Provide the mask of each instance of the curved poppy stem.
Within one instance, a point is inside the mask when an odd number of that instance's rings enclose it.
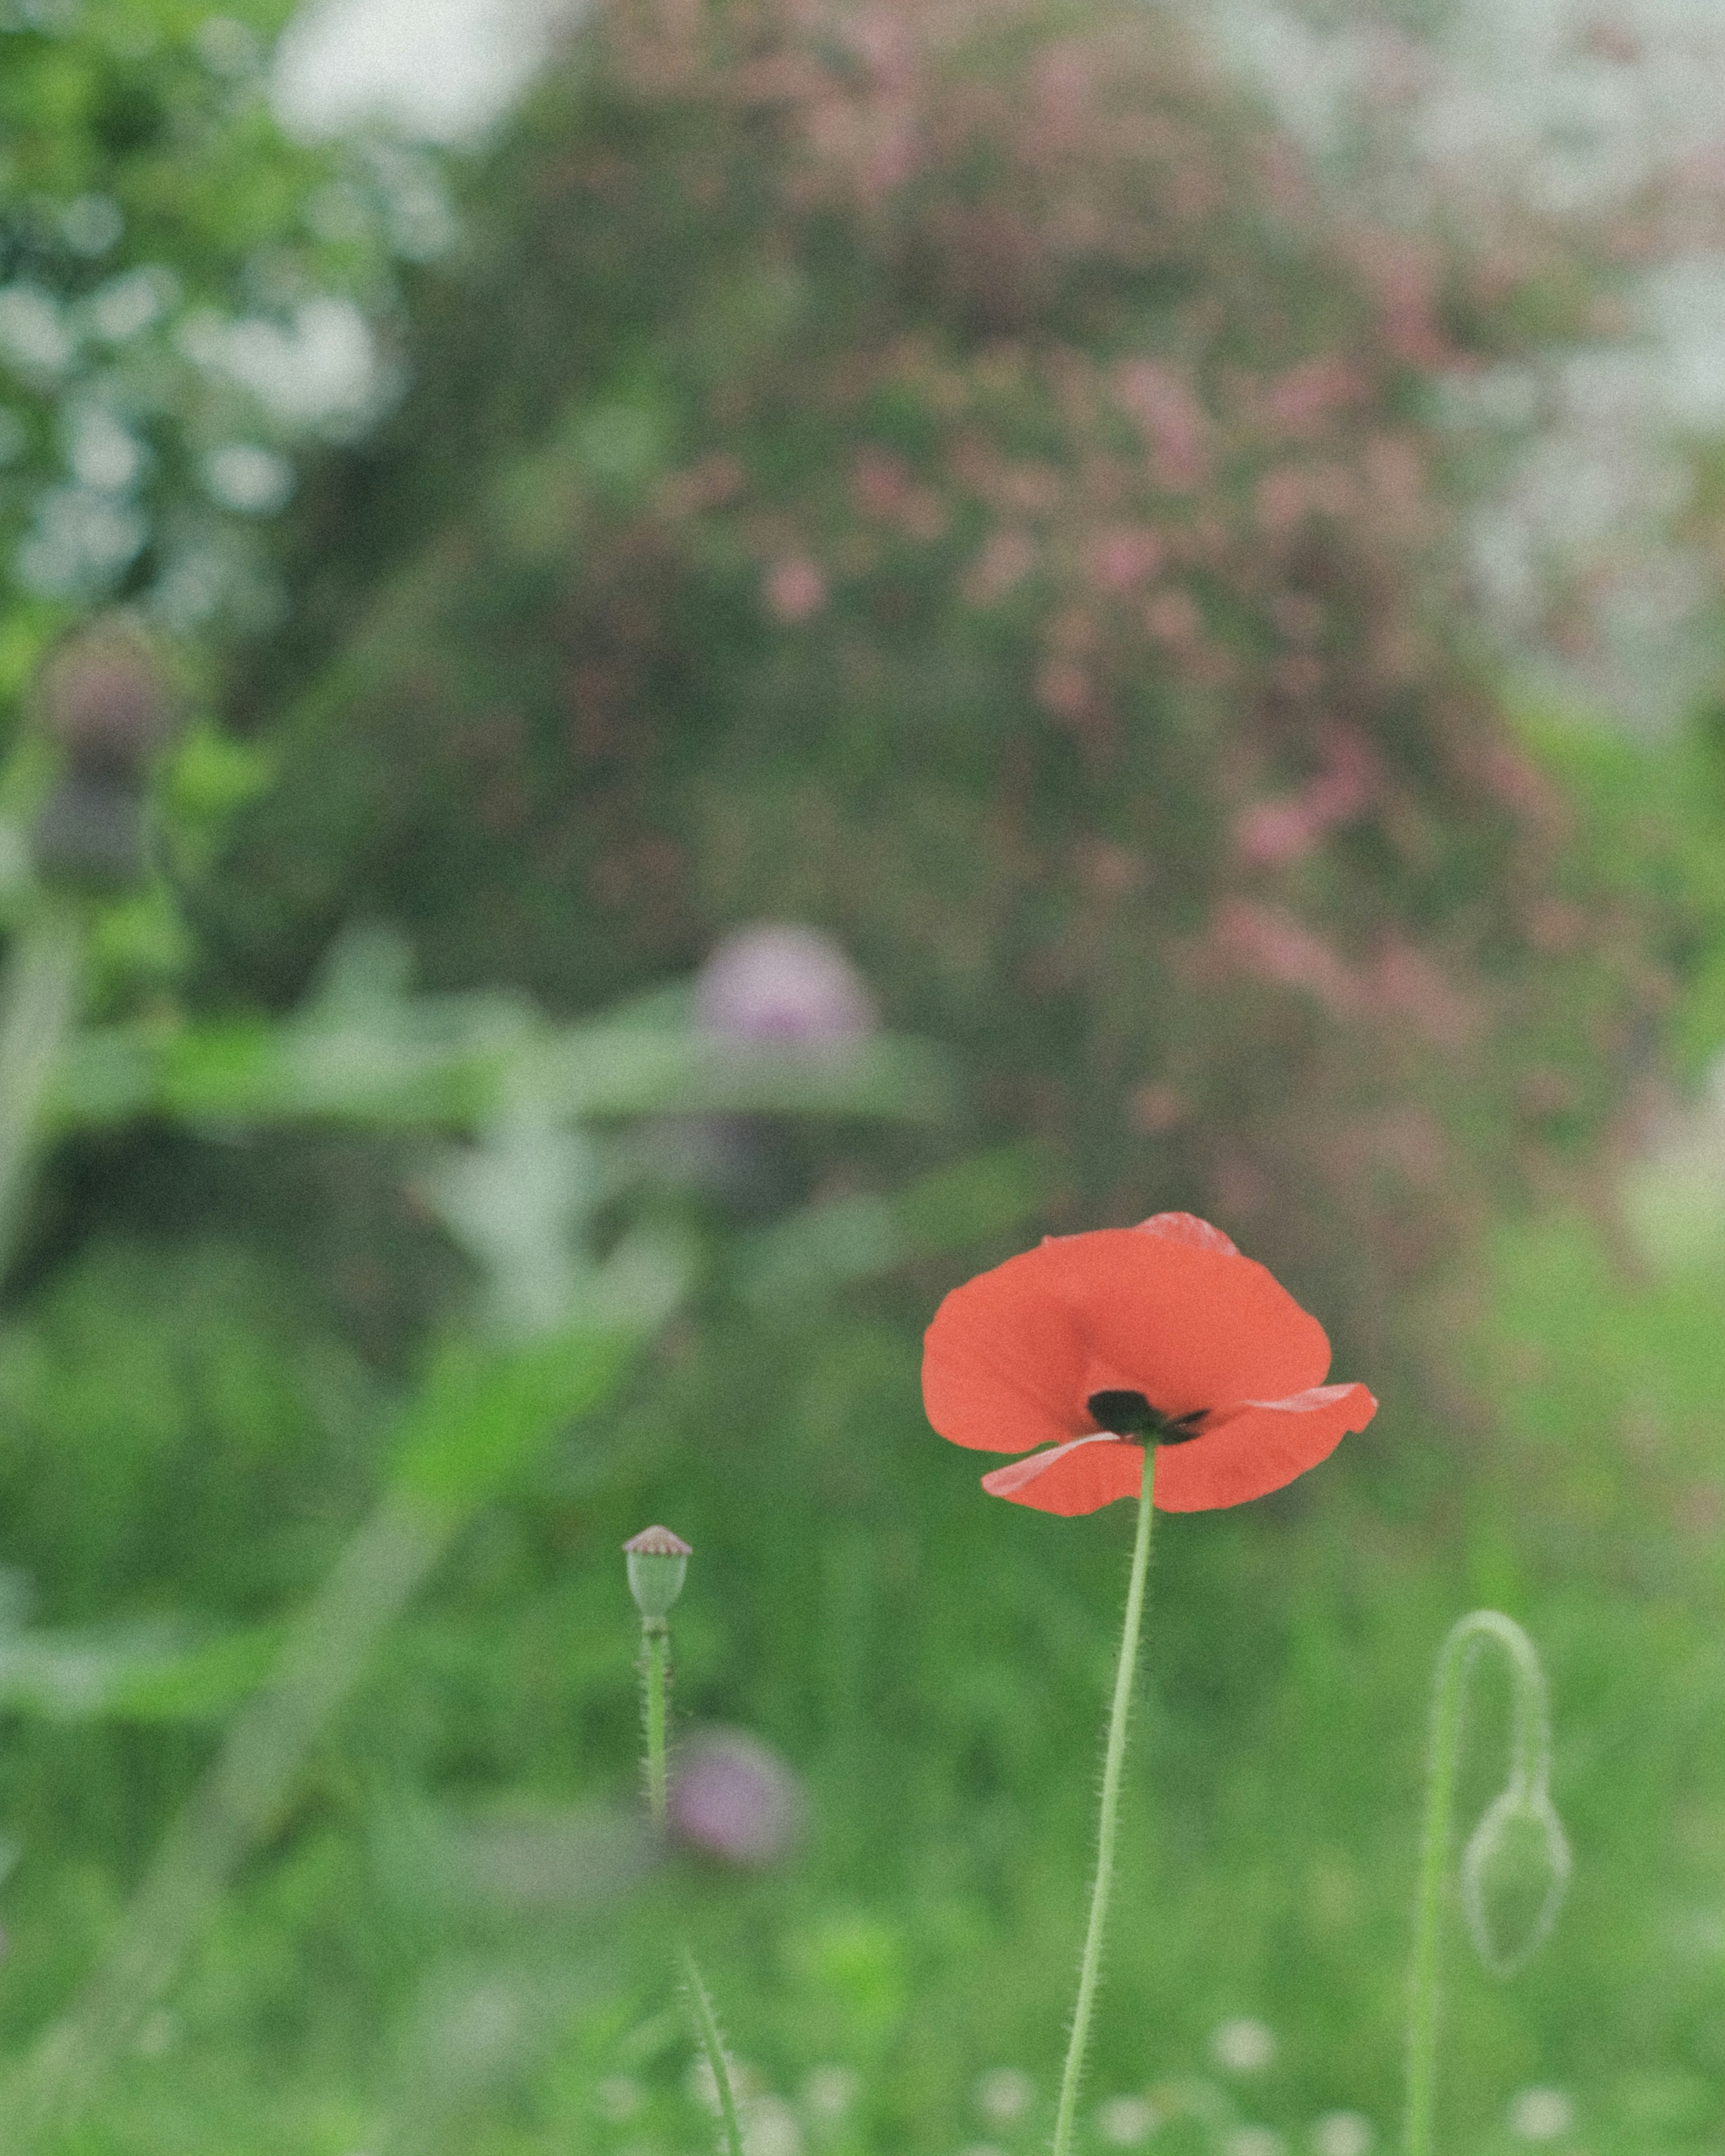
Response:
[[[1102,1940],[1111,1886],[1120,1789],[1144,1598],[1153,1513],[1153,1498],[1157,1446],[1147,1443],[1130,1580],[1107,1735],[1099,1817],[1097,1860],[1068,2050],[1060,2092],[1052,2146],[1053,2156],[1070,2156],[1088,2031],[1100,1974]]]
[[[1432,2156],[1440,1986],[1440,1965],[1445,1879],[1453,1830],[1466,1683],[1475,1655],[1486,1641],[1495,1642],[1506,1657],[1512,1681],[1511,1763],[1507,1789],[1481,1825],[1487,1827],[1502,1806],[1537,1807],[1536,1816],[1555,1831],[1553,1889],[1526,1948],[1531,1951],[1554,1916],[1568,1869],[1568,1851],[1547,1794],[1550,1763],[1550,1721],[1545,1681],[1537,1652],[1523,1629],[1500,1612],[1479,1609],[1455,1622],[1440,1645],[1434,1676],[1424,1822],[1414,1907],[1414,1939],[1409,1979],[1403,2156]],[[1476,1943],[1491,1966],[1488,1943],[1476,1936]],[[1507,1958],[1497,1965],[1503,1974],[1514,1964]]]

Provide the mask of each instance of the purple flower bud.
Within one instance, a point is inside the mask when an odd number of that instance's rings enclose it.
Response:
[[[735,1866],[764,1867],[788,1852],[800,1834],[804,1809],[803,1795],[790,1767],[764,1743],[741,1731],[713,1727],[692,1735],[680,1748],[669,1791],[669,1824],[675,1837],[686,1845]]]
[[[720,942],[702,968],[696,985],[695,1021],[701,1030],[736,1041],[817,1047],[857,1040],[874,1031],[880,1022],[874,1001],[855,967],[832,941],[815,929],[793,924],[762,923],[737,932]]]
[[[143,632],[124,617],[110,617],[66,639],[49,658],[41,674],[40,691],[45,719],[74,773],[84,779],[136,787],[141,784],[147,763],[173,728],[172,699],[159,657]]]

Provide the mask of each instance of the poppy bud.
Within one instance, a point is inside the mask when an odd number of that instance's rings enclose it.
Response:
[[[166,740],[172,726],[172,700],[159,660],[141,632],[119,618],[94,626],[63,644],[48,660],[39,685],[46,722],[74,774],[86,779],[141,789],[150,758]]]
[[[1497,1975],[1511,1975],[1528,1958],[1552,1929],[1568,1884],[1571,1860],[1566,1837],[1551,1801],[1542,1788],[1526,1791],[1512,1786],[1491,1804],[1466,1846],[1461,1869],[1462,1900],[1469,1933],[1483,1964]]]
[[[765,923],[739,931],[721,942],[701,968],[695,989],[695,1023],[705,1032],[742,1043],[819,1048],[855,1040],[874,1031],[879,1022],[875,1004],[859,973],[837,945],[819,932],[800,925]]]
[[[624,1545],[629,1589],[639,1609],[649,1626],[662,1626],[683,1585],[691,1547],[667,1528],[656,1525],[648,1527]]]
[[[683,1748],[669,1794],[669,1822],[675,1835],[685,1845],[732,1864],[753,1867],[766,1866],[787,1853],[798,1837],[803,1808],[801,1792],[790,1768],[771,1748],[739,1730],[712,1729],[696,1735]]]
[[[74,769],[64,773],[41,806],[30,832],[30,848],[36,868],[45,881],[86,891],[108,891],[139,880],[146,866],[146,806],[141,795],[127,784],[83,774]]]

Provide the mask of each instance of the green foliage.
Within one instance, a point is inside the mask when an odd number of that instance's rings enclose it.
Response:
[[[366,1448],[351,1419],[364,1395],[362,1373],[345,1370],[337,1345],[310,1323],[316,1305],[288,1271],[244,1243],[162,1249],[118,1239],[94,1245],[80,1264],[9,1325],[0,1353],[1,1486],[9,1527],[6,1556],[48,1593],[48,1614],[59,1623],[189,1605],[228,1616],[260,1614],[308,1584],[307,1563],[321,1560],[331,1525],[351,1508],[369,1480]]]
[[[1045,2120],[1091,1830],[1094,1751],[1127,1524],[1104,1515],[1085,1532],[987,1502],[968,1460],[921,1424],[907,1334],[882,1312],[791,1330],[728,1319],[640,1376],[619,1411],[563,1441],[467,1541],[382,1656],[358,1710],[325,1748],[283,1832],[228,1907],[161,2032],[103,2107],[102,2147],[261,2146],[340,2156],[417,2086],[413,2062],[459,1999],[506,2000],[531,1979],[557,2014],[500,2026],[501,2051],[463,2101],[460,2145],[510,2150],[704,2146],[649,1911],[621,1940],[598,1902],[536,1918],[483,1881],[535,1876],[531,1858],[576,1793],[624,1799],[634,1784],[633,1631],[617,1545],[647,1517],[670,1517],[696,1546],[676,1634],[678,1714],[768,1732],[805,1776],[815,1829],[787,1871],[752,1883],[691,1872],[675,1889],[752,2076],[798,2104],[806,2146],[932,2156],[978,2140],[1028,2151]],[[1718,1837],[1709,1760],[1719,1704],[1713,1486],[1716,1275],[1625,1289],[1584,1229],[1560,1223],[1502,1239],[1482,1286],[1491,1318],[1469,1342],[1478,1384],[1496,1403],[1491,1450],[1445,1488],[1445,1538],[1363,1505],[1348,1447],[1295,1505],[1163,1523],[1148,1638],[1148,1715],[1131,1776],[1122,1891],[1092,2088],[1096,2100],[1145,2092],[1173,2118],[1168,2145],[1214,2151],[1243,2123],[1303,2138],[1319,2114],[1348,2108],[1392,2129],[1426,1677],[1453,1611],[1483,1594],[1508,1604],[1548,1650],[1557,1742],[1553,1789],[1576,1849],[1575,1892],[1546,1952],[1507,1988],[1476,1970],[1452,1932],[1444,2114],[1458,2145],[1507,2151],[1504,2106],[1530,2083],[1566,2092],[1590,2147],[1615,2156],[1705,2150],[1717,2130]],[[50,1942],[99,1938],[115,1806],[157,1813],[193,1763],[163,1738],[27,1723],[9,1741],[10,1817],[28,1854],[7,1899],[14,2015],[73,1974]],[[1255,2076],[1213,2063],[1211,2030],[1240,2013],[1267,2021],[1279,2050]],[[1001,2124],[977,2108],[977,2078],[1004,2065],[1027,2071],[1038,2094],[1022,2119]],[[804,2082],[836,2065],[859,2077],[849,2112],[827,2129]],[[1497,1789],[1502,1756],[1487,1691],[1470,1817]],[[1440,1442],[1394,1402],[1394,1425],[1369,1440],[1394,1457]],[[186,1296],[163,1300],[165,1339],[193,1344],[199,1321]],[[186,1479],[187,1534],[230,1526]],[[308,1498],[327,1474],[309,1419],[297,1451]],[[124,1332],[87,1349],[119,1387],[129,1363]],[[62,1482],[59,1532],[76,1541],[81,1500]],[[263,1282],[245,1290],[263,1331],[280,1301]]]
[[[280,23],[271,3],[212,15],[202,7],[108,0],[74,7],[45,0],[0,14],[0,700],[13,700],[50,634],[91,604],[116,595],[140,603],[163,628],[215,634],[269,620],[281,599],[264,532],[295,489],[296,465],[321,441],[352,432],[388,402],[391,379],[375,326],[391,307],[395,256],[416,250],[398,213],[404,182],[424,198],[434,177],[403,155],[329,154],[288,142],[275,127],[263,93],[266,42]]]
[[[1580,874],[1590,868],[1634,897],[1651,950],[1665,965],[1675,993],[1665,1033],[1681,1077],[1695,1081],[1725,1045],[1725,707],[1705,701],[1667,737],[1641,740],[1573,711],[1532,710],[1522,716],[1522,728],[1544,765],[1562,780],[1578,824],[1572,857]]]

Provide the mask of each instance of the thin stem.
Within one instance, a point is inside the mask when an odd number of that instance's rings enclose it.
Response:
[[[646,1748],[645,1768],[650,1817],[655,1830],[662,1835],[667,1825],[666,1714],[668,1632],[662,1620],[655,1625],[649,1620],[644,1624],[643,1646],[644,1657],[644,1717]]]
[[[744,2156],[742,2135],[724,2045],[712,2005],[690,1947],[685,1940],[679,1944],[684,1981],[697,2033],[713,2077],[730,2156]]]
[[[666,1712],[669,1664],[669,1634],[663,1619],[643,1620],[643,1717],[646,1746],[644,1768],[650,1814],[655,1830],[662,1835],[667,1824]],[[743,2146],[728,2063],[714,2007],[686,1939],[678,1936],[677,1954],[696,2033],[712,2076],[730,2156],[743,2156]]]
[[[1440,1647],[1435,1671],[1425,1802],[1414,1906],[1414,1938],[1409,1984],[1403,2156],[1432,2156],[1444,1890],[1453,1829],[1466,1678],[1476,1649],[1486,1639],[1496,1642],[1508,1659],[1513,1683],[1509,1796],[1544,1801],[1550,1753],[1549,1718],[1543,1672],[1532,1643],[1520,1626],[1497,1611],[1477,1610],[1457,1620]]]
[[[1145,1446],[1143,1476],[1127,1599],[1108,1728],[1099,1818],[1097,1861],[1067,2055],[1060,2087],[1052,2147],[1055,2156],[1069,2156],[1092,2008],[1099,1979],[1102,1941],[1111,1885],[1120,1790],[1145,1589],[1153,1514],[1153,1495],[1157,1447],[1152,1443]]]
[[[11,1259],[24,1204],[46,1099],[68,1034],[76,1017],[85,941],[80,916],[73,906],[49,897],[18,927],[0,983],[0,1273]]]

